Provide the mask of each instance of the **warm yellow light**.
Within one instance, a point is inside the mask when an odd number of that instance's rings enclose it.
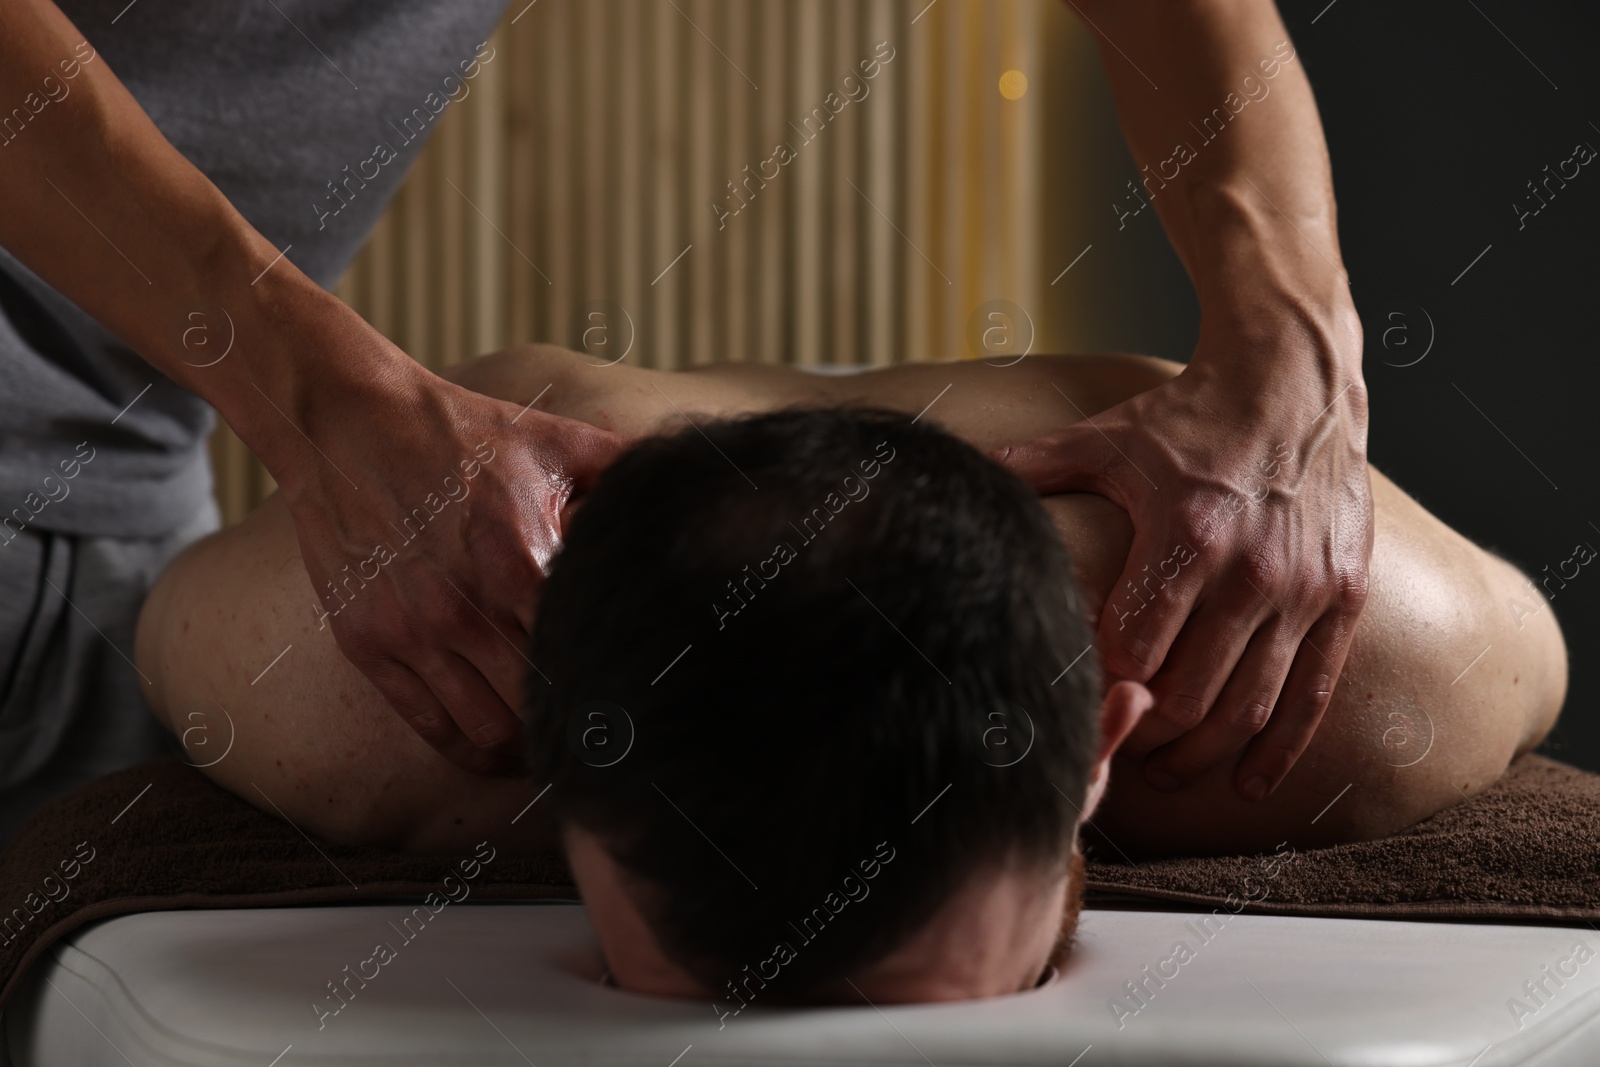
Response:
[[[1028,86],[1027,78],[1021,71],[1013,69],[1002,74],[999,81],[999,89],[1001,94],[1005,99],[1014,101],[1019,99],[1026,93]]]

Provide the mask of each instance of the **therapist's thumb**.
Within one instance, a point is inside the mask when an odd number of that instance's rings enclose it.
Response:
[[[1107,475],[1116,458],[1116,453],[1104,436],[1086,422],[1020,443],[990,450],[989,455],[1014,473],[1041,495],[1078,491],[1104,493],[1112,486]]]
[[[633,437],[579,423],[571,429],[563,442],[562,469],[572,481],[577,492],[582,493],[592,488],[605,469],[635,442]]]

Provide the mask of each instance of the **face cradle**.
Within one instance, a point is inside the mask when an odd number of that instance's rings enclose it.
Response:
[[[1061,962],[1076,921],[1081,893],[1081,861],[1074,843],[1071,861],[1053,872],[1022,864],[989,865],[975,872],[910,939],[861,972],[815,992],[806,1002],[855,1003],[906,1003],[975,999],[1025,991],[1033,987],[1050,966]],[[640,888],[591,833],[570,826],[563,833],[568,860],[604,952],[613,981],[622,989],[661,996],[716,999],[727,994],[709,989],[665,954],[635,900]]]
[[[817,991],[810,1002],[853,1003],[913,1003],[985,998],[1033,989],[1049,967],[1064,965],[1083,901],[1084,865],[1074,826],[1069,854],[1058,869],[1041,871],[1036,865],[1016,863],[982,866],[944,902],[927,923],[893,951],[848,980]],[[617,986],[635,992],[683,998],[709,997],[716,1005],[726,993],[710,990],[667,956],[634,899],[640,889],[594,835],[569,824],[561,831],[567,858]],[[1155,701],[1147,687],[1124,679],[1105,689],[1098,712],[1098,737],[1081,819],[1091,819],[1106,793],[1113,754]]]

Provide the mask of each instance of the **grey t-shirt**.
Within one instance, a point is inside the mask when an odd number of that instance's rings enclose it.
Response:
[[[497,58],[484,43],[505,7],[502,0],[86,0],[57,0],[102,61],[111,67],[174,146],[215,183],[247,220],[311,278],[326,287],[336,281],[391,198],[423,142],[451,105],[470,99],[474,79]],[[85,535],[154,537],[177,529],[201,507],[212,489],[203,442],[213,423],[209,406],[173,383],[0,249],[0,551],[22,525]],[[7,140],[51,137],[48,103],[32,120],[0,132],[0,166],[5,166]],[[69,208],[64,225],[82,224]],[[130,285],[146,285],[130,268]],[[178,346],[182,323],[171,331]]]

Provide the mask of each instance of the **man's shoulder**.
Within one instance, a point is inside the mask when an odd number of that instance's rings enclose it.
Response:
[[[481,355],[441,369],[437,372],[445,379],[484,395],[507,401],[529,403],[535,394],[523,395],[536,381],[535,392],[548,385],[554,392],[557,386],[569,383],[585,366],[582,354],[557,345],[538,343],[523,343]]]

